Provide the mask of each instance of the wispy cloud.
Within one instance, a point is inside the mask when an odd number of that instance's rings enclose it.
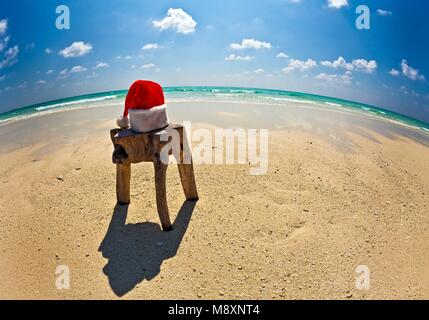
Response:
[[[250,61],[254,59],[255,57],[247,55],[245,56],[236,55],[234,54],[230,54],[229,56],[225,57],[225,60],[228,61]]]
[[[88,70],[87,68],[79,65],[77,66],[75,66],[70,69],[65,69],[59,72],[59,79],[68,77],[69,74],[73,74],[85,72]]]
[[[11,66],[17,62],[17,57],[19,53],[19,48],[16,44],[14,47],[12,47],[5,51],[3,60],[1,61],[0,62],[0,69]]]
[[[46,48],[45,51],[46,54],[52,54],[53,52],[54,51],[49,48]]]
[[[86,72],[87,70],[87,68],[80,66],[76,66],[72,68],[69,71],[69,73],[77,73]]]
[[[97,62],[96,67],[95,65],[95,69],[106,68],[110,67],[109,66],[109,64],[107,63],[101,62]]]
[[[8,49],[7,48],[9,43],[10,37],[9,35],[6,35],[8,28],[8,21],[7,19],[4,19],[0,20],[0,52],[3,52],[6,48],[7,50],[3,53],[3,57],[0,57],[0,69],[11,66],[17,62],[17,57],[19,53],[19,48],[16,44],[15,46]]]
[[[330,82],[341,83],[345,84],[349,84],[353,81],[352,72],[348,70],[343,74],[333,74],[321,73],[316,76],[315,79]]]
[[[43,85],[47,83],[45,80],[40,80],[36,82],[35,85],[35,86],[39,86]]]
[[[35,45],[35,43],[33,42],[31,43],[30,43],[26,45],[25,46],[26,51],[27,50],[31,50],[34,49]]]
[[[392,12],[387,10],[379,9],[377,9],[377,15],[382,16],[391,16],[392,14]]]
[[[8,45],[8,41],[9,43],[10,38],[11,37],[7,36],[1,39],[0,40],[0,52],[2,52]]]
[[[10,91],[19,89],[23,89],[27,88],[27,82],[25,81],[16,86],[9,86],[4,89],[6,91]]]
[[[168,15],[161,20],[157,20],[153,21],[153,25],[161,30],[171,29],[176,31],[177,33],[188,34],[195,32],[196,27],[197,23],[190,15],[180,8],[175,9],[171,7],[166,14]]]
[[[4,19],[0,20],[0,35],[2,35],[6,34],[8,26],[8,21],[7,19]]]
[[[141,66],[142,69],[146,69],[155,68],[156,66],[155,64],[151,63],[149,64],[145,64]]]
[[[425,80],[425,76],[422,74],[421,74],[419,70],[412,67],[411,67],[405,59],[403,59],[401,63],[402,73],[403,75],[412,80]]]

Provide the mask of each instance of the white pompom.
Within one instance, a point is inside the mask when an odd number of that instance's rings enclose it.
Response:
[[[122,116],[117,119],[117,124],[121,129],[125,129],[129,127],[129,121],[128,117],[127,117]]]

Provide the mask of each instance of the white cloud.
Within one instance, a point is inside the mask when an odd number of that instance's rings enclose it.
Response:
[[[329,61],[322,61],[320,62],[322,66],[330,67],[335,68],[343,68],[347,70],[352,70],[354,69],[354,65],[352,63],[348,63],[344,58],[340,56],[337,60],[331,62]]]
[[[339,9],[340,8],[346,6],[348,6],[348,0],[328,0],[328,7],[333,8]]]
[[[27,86],[27,82],[25,81],[23,82],[15,88],[19,89],[25,89]]]
[[[145,64],[140,67],[144,69],[155,68],[156,66],[156,65],[152,63],[148,64]]]
[[[363,71],[367,73],[373,73],[377,67],[377,62],[374,60],[366,61],[368,60],[362,59],[356,59],[352,61],[352,63],[356,70]]]
[[[98,77],[98,74],[94,72],[90,73],[92,74],[86,76],[87,79],[94,79]]]
[[[4,37],[4,38],[0,40],[0,52],[7,47],[8,43],[10,39],[10,38],[11,37],[8,36]]]
[[[401,63],[402,73],[405,76],[412,80],[425,80],[425,76],[421,74],[420,75],[420,71],[410,66],[406,60],[404,58]]]
[[[420,97],[420,94],[413,90],[411,90],[411,94],[415,96],[416,97]]]
[[[157,20],[153,21],[153,25],[161,30],[172,29],[176,31],[177,33],[188,34],[195,32],[195,27],[196,29],[197,24],[192,17],[181,8],[176,9],[170,8],[167,13],[167,16],[161,20]]]
[[[405,86],[401,86],[400,89],[401,92],[407,95],[409,94],[409,93],[406,87]]]
[[[252,49],[269,49],[271,48],[271,44],[270,43],[257,40],[253,39],[243,39],[241,43],[232,43],[230,46],[231,48],[235,50]]]
[[[87,68],[78,65],[73,67],[69,70],[67,69],[63,69],[65,70],[60,71],[59,76],[60,74],[60,78],[64,78],[68,77],[69,74],[78,73],[86,72],[87,70]]]
[[[347,84],[351,83],[352,79],[353,81],[352,72],[348,70],[343,74],[333,74],[321,73],[316,76],[315,79],[329,82],[333,82]]]
[[[249,55],[243,56],[232,54],[228,55],[230,56],[225,57],[225,60],[228,61],[250,61],[254,59],[254,57]]]
[[[351,71],[355,70],[362,71],[369,73],[372,73],[377,67],[377,61],[373,60],[368,61],[364,59],[356,59],[351,62],[347,62],[344,58],[340,56],[337,60],[330,62],[332,61],[321,61],[320,63],[322,66],[334,68],[336,69],[341,68]]]
[[[96,67],[95,65],[95,69],[104,68],[108,68],[109,66],[109,64],[107,63],[101,62],[97,62]]]
[[[0,81],[3,81],[6,77],[6,75],[2,75],[1,77],[0,75]]]
[[[54,73],[54,70],[48,70],[46,73],[46,75],[49,75]]]
[[[65,58],[71,58],[83,56],[89,53],[90,53],[93,48],[91,44],[89,43],[85,43],[81,41],[77,41],[79,42],[75,42],[70,46],[65,48],[58,53],[63,56]]]
[[[4,58],[1,62],[0,60],[0,69],[4,68],[5,67],[11,66],[17,62],[18,61],[16,57],[18,56],[19,52],[19,48],[16,44],[15,46],[8,49],[4,54]]]
[[[34,49],[35,45],[35,43],[30,43],[26,45],[25,48],[26,50],[30,50]]]
[[[152,43],[154,44],[147,44],[142,47],[142,50],[153,50],[158,49],[161,47],[156,43]]]
[[[282,71],[287,74],[288,73],[295,70],[300,70],[298,71],[304,72],[304,71],[312,68],[317,67],[317,62],[311,59],[306,60],[308,61],[303,61],[295,59],[291,59],[287,67],[283,68]]]
[[[260,68],[255,70],[252,72],[256,74],[261,74],[265,72],[264,69]]]
[[[79,73],[87,71],[87,68],[80,66],[75,66],[69,70],[69,73]]]
[[[45,80],[40,80],[36,82],[35,85],[38,86],[43,85],[47,83]]]
[[[131,55],[128,55],[124,57],[125,60],[129,60],[133,58],[132,57]]]
[[[400,75],[400,71],[399,71],[394,68],[392,68],[389,72],[389,74],[393,76],[397,76]]]
[[[392,14],[392,12],[387,10],[379,9],[377,9],[377,15],[382,16],[391,16]]]
[[[77,73],[84,72],[88,70],[87,68],[80,66],[76,66],[72,68],[71,68],[69,72],[70,73]]]
[[[54,52],[49,48],[46,48],[45,51],[46,54],[50,54]]]
[[[286,59],[290,57],[286,54],[282,52],[280,53],[275,57],[279,58],[283,58]]]
[[[7,19],[4,19],[0,20],[0,35],[4,35],[6,33],[8,25],[8,21]]]

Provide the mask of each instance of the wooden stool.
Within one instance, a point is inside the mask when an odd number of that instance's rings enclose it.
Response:
[[[184,164],[184,150],[190,153],[185,133],[184,127],[180,125],[171,125],[164,129],[148,133],[138,133],[128,129],[112,129],[110,133],[114,148],[112,159],[117,168],[116,184],[117,200],[119,204],[130,204],[130,189],[131,163],[150,162],[154,162],[157,209],[161,222],[164,231],[170,231],[172,228],[169,215],[166,191],[166,173],[168,164],[162,163],[161,158],[161,150],[169,141],[161,141],[161,135],[172,129],[177,131],[180,136],[180,159],[176,159],[183,189],[187,200],[194,201],[198,201],[198,195],[195,181],[193,165],[191,159],[190,164]]]

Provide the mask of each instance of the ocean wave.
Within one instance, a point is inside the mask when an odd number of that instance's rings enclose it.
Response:
[[[97,102],[102,101],[114,99],[115,99],[121,96],[118,95],[115,95],[111,96],[107,96],[95,98],[85,99],[60,103],[49,105],[37,107],[36,106],[35,110],[40,111],[56,108],[64,107],[72,105],[87,103]]]
[[[253,90],[242,90],[236,89],[233,89],[229,90],[229,92],[234,93],[257,93]]]
[[[287,98],[268,97],[262,97],[265,99],[276,101],[280,101],[289,102],[305,104],[317,104],[317,102],[309,100],[303,100]]]
[[[221,87],[168,87],[164,90],[167,102],[215,102],[257,104],[264,104],[278,106],[288,106],[304,108],[325,108],[325,110],[338,111],[345,109],[352,112],[363,113],[380,118],[389,119],[394,121],[397,117],[389,111],[385,112],[379,108],[367,106],[362,104],[339,100],[331,98],[301,93],[297,93],[286,91],[264,89]],[[113,100],[115,104],[120,102],[119,98],[124,98],[127,93],[127,90],[121,90],[94,94],[60,100],[54,102],[41,104],[20,109],[13,112],[9,112],[0,116],[0,124],[37,115],[70,109],[104,106],[110,104],[104,100]],[[417,123],[420,131],[428,135],[429,129],[420,123]],[[415,124],[410,120],[404,119],[397,124]],[[329,108],[325,106],[331,106],[335,108]]]
[[[225,97],[240,97],[243,95],[228,93],[214,93],[214,96]]]
[[[335,103],[327,102],[324,103],[327,105],[339,107],[342,107],[343,105]]]

